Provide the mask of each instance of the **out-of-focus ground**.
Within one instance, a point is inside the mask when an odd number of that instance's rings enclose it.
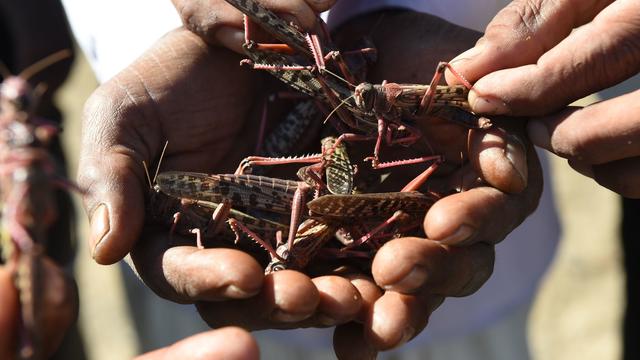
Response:
[[[619,235],[620,211],[619,196],[600,187],[596,183],[573,172],[563,159],[553,157],[551,161],[553,172],[553,186],[563,229],[563,234],[557,255],[538,294],[530,315],[529,332],[531,350],[534,359],[619,359],[621,352],[621,321],[624,297],[624,281]],[[79,323],[84,338],[87,356],[94,360],[131,358],[138,353],[140,335],[136,333],[128,305],[125,299],[120,266],[102,266],[95,264],[90,257],[87,242],[87,220],[77,196],[79,250],[76,261],[75,273],[80,292],[81,306]],[[97,85],[89,66],[83,58],[79,57],[69,80],[59,95],[58,101],[65,114],[65,126],[63,137],[71,173],[75,174],[78,158],[82,105],[90,93]],[[624,84],[625,89],[637,89],[640,82],[636,76],[635,82]],[[157,332],[163,329],[150,329]]]

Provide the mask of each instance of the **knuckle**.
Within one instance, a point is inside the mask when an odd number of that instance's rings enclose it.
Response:
[[[500,34],[509,29],[510,35],[515,36],[519,39],[526,39],[534,35],[539,27],[542,20],[542,8],[545,1],[537,0],[524,0],[513,2],[501,10],[491,23],[487,29],[487,36],[490,41],[496,34]]]

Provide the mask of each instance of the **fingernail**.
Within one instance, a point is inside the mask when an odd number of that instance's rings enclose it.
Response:
[[[473,89],[469,91],[468,100],[474,112],[479,114],[494,115],[499,115],[508,114],[510,111],[506,103],[500,99],[489,97],[484,97],[479,94],[476,90]]]
[[[463,224],[452,234],[444,238],[437,241],[445,245],[461,245],[471,239],[475,232],[474,228],[466,224]]]
[[[539,147],[549,150],[551,149],[550,136],[549,132],[546,126],[541,121],[530,120],[527,124],[527,132],[529,137],[533,144]]]
[[[246,291],[235,285],[228,285],[224,291],[224,295],[229,298],[239,299],[243,299],[251,297],[255,295],[258,291],[250,292]]]
[[[406,343],[413,338],[414,334],[415,334],[415,330],[413,327],[409,326],[405,328],[403,332],[403,335],[400,341],[395,347],[396,348]]]
[[[512,136],[510,135],[507,140],[506,145],[505,152],[505,156],[510,162],[521,178],[522,182],[526,185],[528,178],[528,170],[526,160],[526,150],[524,145],[520,139],[516,136]]]
[[[408,275],[396,283],[384,286],[385,290],[393,290],[398,289],[404,291],[409,291],[417,289],[425,283],[428,274],[425,268],[421,266],[415,266]]]
[[[272,312],[271,317],[272,320],[285,323],[291,323],[301,321],[306,319],[311,315],[307,314],[295,314],[283,311],[279,309],[277,309]]]
[[[338,324],[338,321],[335,319],[331,317],[324,314],[318,314],[316,317],[318,321],[321,325],[328,326],[334,326]]]
[[[110,229],[110,225],[108,208],[105,203],[101,203],[94,211],[91,217],[90,222],[91,235],[90,240],[91,252],[91,256],[96,259],[96,253],[99,246],[103,239]]]

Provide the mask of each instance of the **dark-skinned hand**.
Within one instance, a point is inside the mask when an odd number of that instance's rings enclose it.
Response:
[[[60,345],[67,331],[76,320],[78,312],[78,296],[75,282],[60,269],[54,262],[47,258],[39,259],[42,269],[42,280],[39,294],[40,306],[37,310],[41,321],[38,328],[42,341],[41,355],[51,355]],[[0,335],[0,359],[11,359],[16,358],[16,348],[18,344],[20,304],[17,291],[14,282],[14,273],[15,267],[0,266]]]
[[[41,326],[44,352],[46,359],[58,348],[66,333],[77,317],[78,311],[78,297],[75,282],[63,272],[50,260],[44,259],[42,263],[44,275],[40,309],[42,322]],[[214,360],[220,359],[241,360],[259,359],[259,352],[256,342],[244,329],[229,327],[198,334],[182,340],[170,346],[139,356],[138,360],[169,359],[175,358],[199,360],[209,359]],[[16,359],[16,347],[19,333],[18,324],[20,310],[18,296],[10,271],[5,267],[0,267],[0,340],[0,359]]]
[[[343,359],[397,346],[419,333],[444,297],[468,295],[484,284],[493,269],[493,246],[535,209],[541,188],[539,165],[530,147],[501,131],[487,133],[473,132],[469,154],[466,145],[466,131],[449,124],[424,125],[442,130],[430,132],[429,143],[435,148],[447,150],[447,157],[457,159],[461,150],[473,165],[451,167],[455,172],[435,181],[464,187],[467,191],[441,199],[427,214],[424,227],[428,238],[407,238],[394,240],[383,247],[373,261],[373,278],[362,275],[310,277],[294,271],[281,271],[265,277],[256,261],[244,252],[227,249],[197,249],[192,246],[171,246],[167,230],[144,227],[144,192],[148,190],[140,162],[158,159],[164,140],[171,144],[163,162],[163,169],[190,170],[218,173],[231,171],[243,156],[249,155],[255,143],[258,116],[255,104],[268,89],[261,88],[260,76],[238,68],[239,57],[223,49],[210,47],[189,32],[179,30],[166,36],[136,62],[96,91],[86,106],[79,182],[90,190],[85,202],[91,220],[94,257],[99,263],[108,264],[118,261],[130,250],[136,269],[147,284],[163,297],[180,302],[196,302],[202,316],[212,326],[235,324],[251,329],[335,325],[357,319],[361,324],[350,323],[336,330],[336,351]],[[415,40],[424,47],[413,47],[406,41],[402,51],[416,51],[423,58],[405,64],[412,57],[381,58],[371,79],[397,81],[428,82],[432,72],[423,65],[446,55],[442,49],[432,48],[438,39],[447,36],[451,56],[473,42],[479,35],[425,15],[406,13],[392,13],[381,19],[376,15],[358,20],[350,26],[362,33],[373,33],[382,54],[392,53],[392,46],[398,45],[393,36],[408,36],[415,31],[433,36],[433,41]],[[396,182],[409,181],[413,169],[395,172]],[[476,180],[479,174],[493,187]],[[388,157],[401,154],[387,148]],[[345,344],[361,344],[346,351]],[[397,35],[384,30],[393,28]]]
[[[528,134],[534,144],[567,159],[570,166],[582,174],[592,178],[600,184],[624,196],[640,198],[640,90],[582,108],[564,108],[573,101],[618,83],[640,72],[640,3],[634,0],[606,1],[591,0],[585,1],[562,0],[553,2],[537,0],[533,1],[514,1],[497,15],[488,26],[485,34],[474,47],[457,57],[456,69],[475,84],[469,97],[474,110],[481,113],[532,116],[527,126]],[[457,82],[454,77],[448,74],[448,81]]]

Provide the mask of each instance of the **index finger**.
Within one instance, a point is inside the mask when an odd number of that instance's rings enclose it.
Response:
[[[640,11],[640,3],[632,1],[616,1],[605,8],[589,23],[577,29],[560,42],[547,51],[545,47],[540,48],[546,51],[536,60],[531,61],[530,56],[519,58],[521,63],[505,64],[511,68],[495,71],[479,79],[470,93],[469,100],[474,112],[489,114],[532,115],[548,114],[582,97],[617,83],[640,71],[640,48],[638,44],[640,21],[636,16]],[[536,43],[526,38],[520,41],[520,47],[532,46]],[[535,55],[541,51],[535,51],[531,55]],[[509,48],[511,44],[502,44]]]

